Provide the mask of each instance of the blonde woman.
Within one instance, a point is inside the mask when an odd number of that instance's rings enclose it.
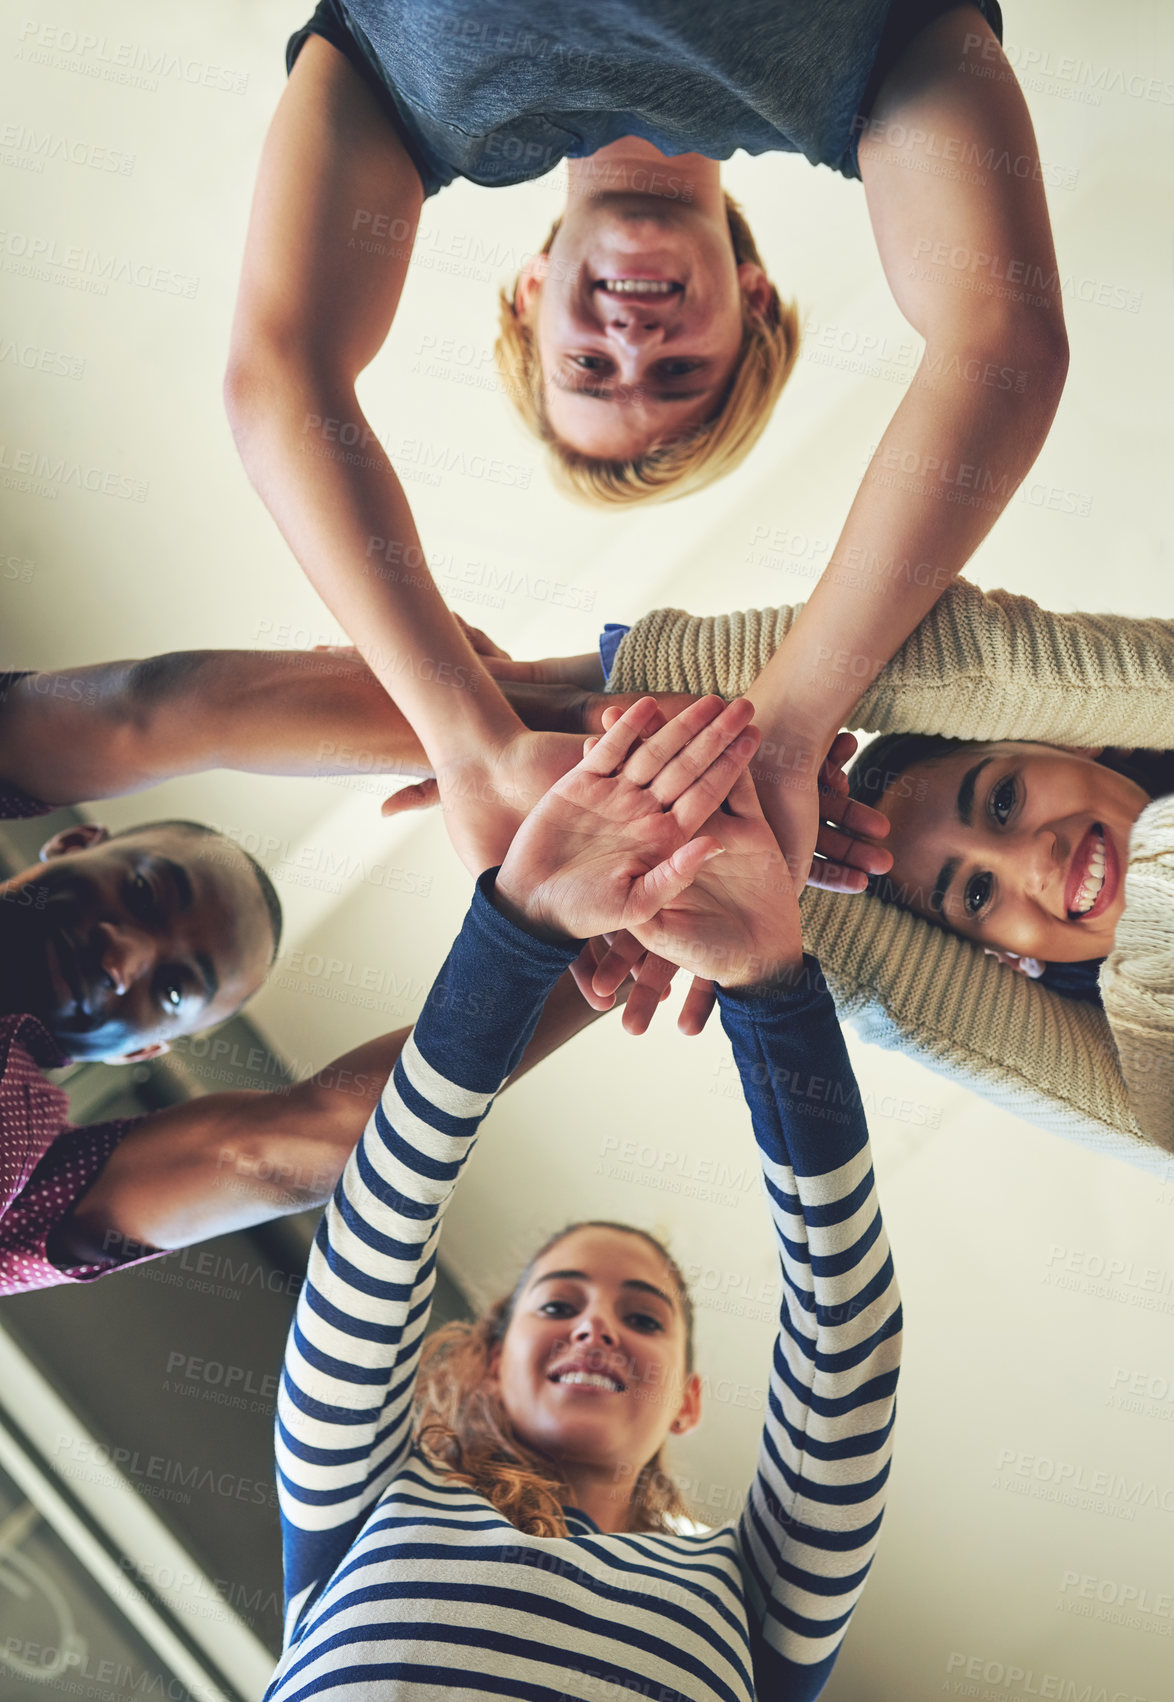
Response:
[[[304,568],[436,760],[449,830],[472,872],[499,859],[524,808],[539,796],[521,729],[457,630],[431,579],[402,487],[356,401],[355,380],[383,344],[395,316],[425,198],[459,176],[492,186],[536,176],[568,159],[568,203],[556,233],[526,266],[505,309],[504,357],[511,388],[579,490],[614,500],[681,493],[732,467],[760,430],[794,353],[794,328],[720,187],[719,161],[736,149],[795,151],[863,182],[880,259],[897,303],[926,344],[924,360],[878,446],[824,576],[793,636],[753,689],[765,740],[795,783],[762,791],[767,818],[798,861],[810,857],[818,824],[814,776],[867,671],[880,669],[985,536],[1037,456],[1059,401],[1068,355],[1042,168],[1023,96],[998,42],[998,8],[920,0],[662,5],[634,0],[596,7],[467,4],[467,0],[326,0],[291,45],[292,72],[265,146],[251,219],[226,387],[230,419],[248,472]],[[838,651],[854,659],[842,672],[825,664]]]
[[[287,1642],[268,1700],[433,1702],[474,1692],[544,1702],[628,1693],[675,1702],[808,1702],[823,1689],[875,1550],[888,1475],[901,1325],[899,1294],[875,1194],[861,1102],[818,964],[802,955],[796,898],[743,768],[756,740],[737,742],[749,708],[709,703],[706,726],[688,741],[692,710],[655,732],[650,699],[632,706],[530,815],[499,869],[483,876],[463,928],[322,1223],[286,1355],[276,1434],[286,1562]],[[662,1246],[641,1231],[608,1223],[579,1224],[540,1247],[510,1294],[476,1325],[422,1349],[443,1214],[495,1094],[580,937],[622,925],[718,978],[722,1011],[751,1109],[782,1263],[783,1297],[757,1470],[741,1517],[715,1530],[684,1532],[660,1450],[702,1418],[684,1283]],[[761,881],[776,883],[780,901],[763,914]],[[820,1095],[799,1090],[818,1074]]]

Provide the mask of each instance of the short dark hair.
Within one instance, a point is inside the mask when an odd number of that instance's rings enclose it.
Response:
[[[110,835],[115,838],[170,829],[204,837],[212,837],[231,845],[249,865],[264,900],[273,937],[272,961],[276,960],[280,946],[283,926],[283,914],[280,899],[272,881],[263,867],[248,851],[219,831],[203,823],[175,818],[139,823]]]

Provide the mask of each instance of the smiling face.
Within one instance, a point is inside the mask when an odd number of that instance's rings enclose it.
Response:
[[[631,461],[714,416],[722,404],[743,345],[745,305],[766,311],[771,289],[761,268],[748,262],[737,266],[726,218],[692,203],[618,192],[570,205],[547,256],[536,256],[523,272],[518,294],[519,308],[532,319],[543,376],[543,395],[548,422],[561,443],[582,454]]]
[[[204,1029],[230,1016],[263,981],[273,952],[273,932],[266,904],[248,860],[229,841],[168,826],[106,839],[103,829],[86,825],[65,831],[44,847],[42,864],[11,878],[0,889],[0,1010],[37,1015],[69,1056],[82,1060],[153,1056],[172,1039]]]
[[[1082,753],[1037,743],[963,745],[941,760],[913,765],[894,781],[876,805],[892,823],[886,845],[894,857],[891,878],[908,907],[981,944],[1048,962],[1077,962],[1109,955],[1125,900],[1124,883],[1131,827],[1150,800],[1138,785]]]
[[[572,1481],[582,1472],[629,1478],[651,1460],[671,1430],[683,1434],[699,1419],[699,1379],[686,1373],[687,1327],[677,1281],[661,1252],[637,1234],[586,1225],[561,1238],[539,1258],[519,1295],[494,1366],[502,1402],[519,1440],[560,1464]]]

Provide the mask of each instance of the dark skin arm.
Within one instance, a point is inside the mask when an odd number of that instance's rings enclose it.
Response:
[[[237,1091],[206,1095],[150,1116],[128,1133],[52,1239],[51,1256],[62,1266],[98,1262],[113,1246],[132,1252],[140,1247],[176,1249],[305,1209],[326,1204],[412,1029],[406,1027],[368,1042],[333,1061],[317,1075],[283,1092]],[[601,1014],[587,1006],[567,974],[555,986],[512,1084]]]
[[[356,652],[206,650],[173,652],[140,660],[124,660],[34,674],[12,687],[0,707],[0,777],[49,804],[66,805],[140,790],[176,776],[219,767],[279,775],[324,775],[360,771],[419,777],[431,773],[431,763],[406,718]],[[598,730],[602,699],[590,725],[585,716],[590,694],[571,684],[542,686],[521,679],[501,683],[520,715],[537,729],[566,733]],[[578,746],[567,746],[566,767],[578,759]]]

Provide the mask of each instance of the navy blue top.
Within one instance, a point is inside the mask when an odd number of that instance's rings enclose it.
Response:
[[[691,152],[722,160],[740,148],[751,154],[788,150],[856,179],[859,131],[883,76],[915,34],[958,0],[668,0],[542,0],[333,0],[322,0],[310,21],[290,39],[286,56],[290,67],[309,33],[320,34],[345,53],[376,92],[420,173],[426,196],[460,177],[488,186],[503,186],[542,176],[565,157],[584,157],[628,134],[643,137],[669,156]],[[978,0],[979,8],[1001,37],[1001,14],[996,0]]]
[[[582,1702],[629,1694],[669,1702],[814,1702],[830,1673],[877,1544],[889,1468],[901,1327],[900,1300],[875,1191],[862,1103],[826,987],[813,958],[789,987],[719,993],[723,1020],[751,1111],[783,1277],[779,1327],[765,1390],[760,1453],[744,1509],[707,1532],[602,1533],[584,1513],[566,1508],[567,1536],[543,1539],[514,1528],[484,1494],[433,1466],[412,1444],[412,1404],[443,1215],[500,1083],[516,1065],[550,990],[579,949],[536,940],[499,914],[490,901],[492,875],[482,877],[468,917],[320,1226],[290,1337],[278,1406],[277,1460],[286,1560],[287,1643],[268,1701],[431,1702],[476,1694],[519,1702]]]

